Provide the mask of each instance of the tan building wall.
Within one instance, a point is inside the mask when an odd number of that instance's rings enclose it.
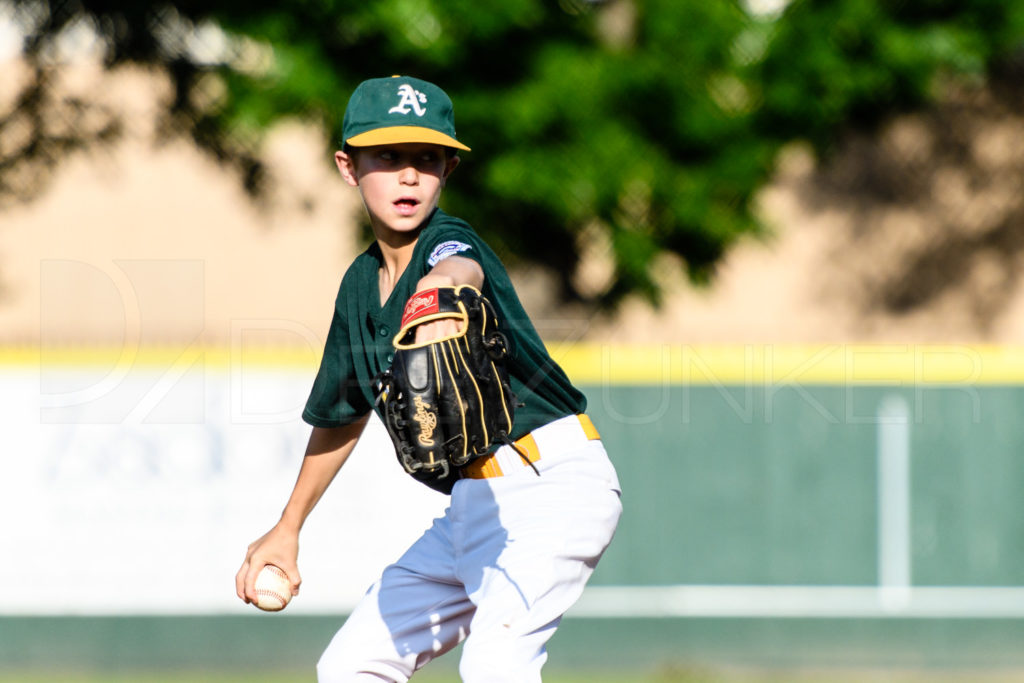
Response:
[[[192,341],[198,336],[210,344],[229,340],[232,328],[256,319],[281,329],[279,342],[294,343],[292,336],[322,336],[328,325],[338,281],[357,249],[351,226],[359,198],[343,187],[315,131],[296,125],[282,125],[270,133],[266,151],[277,181],[269,197],[257,205],[245,196],[237,177],[183,140],[158,147],[152,130],[155,101],[161,96],[160,81],[135,72],[102,79],[87,69],[78,75],[81,87],[100,87],[127,112],[125,138],[113,148],[72,155],[63,163],[47,190],[38,200],[0,212],[0,344],[34,344],[40,341],[106,344],[139,334],[144,343]]]
[[[762,213],[772,233],[767,239],[744,241],[729,254],[711,288],[697,290],[685,281],[679,264],[668,258],[660,265],[667,294],[662,310],[629,300],[615,319],[595,318],[585,311],[560,307],[548,297],[545,274],[533,271],[516,275],[522,295],[545,337],[606,342],[734,343],[871,341],[1020,342],[1024,337],[1024,285],[1018,277],[1022,258],[1015,239],[1022,208],[1018,187],[1024,171],[1024,124],[1020,117],[974,99],[953,118],[931,115],[898,120],[876,139],[856,141],[826,167],[820,170],[798,146],[784,154],[777,181],[761,195]],[[323,343],[339,278],[359,249],[352,219],[361,209],[356,193],[341,182],[316,131],[288,123],[269,132],[265,151],[277,184],[259,205],[246,198],[236,177],[183,141],[157,147],[152,127],[157,103],[164,94],[162,80],[130,70],[109,77],[85,66],[68,74],[68,89],[97,92],[127,113],[125,138],[112,149],[69,156],[39,200],[0,212],[0,345],[160,343],[226,344],[239,334],[289,346]],[[877,178],[880,169],[921,179],[913,192],[884,201],[863,177]],[[964,137],[971,155],[966,169],[948,158],[947,144]],[[600,275],[602,251],[599,244],[586,268]],[[899,291],[914,305],[900,307]]]

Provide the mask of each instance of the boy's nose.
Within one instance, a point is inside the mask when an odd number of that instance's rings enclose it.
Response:
[[[418,173],[416,169],[413,165],[406,165],[400,172],[399,178],[401,183],[406,184],[416,184],[418,181]]]

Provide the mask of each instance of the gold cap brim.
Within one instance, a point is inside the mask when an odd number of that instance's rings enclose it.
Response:
[[[467,151],[472,151],[469,147],[459,142],[454,138],[435,130],[416,126],[393,126],[379,128],[353,136],[346,140],[346,144],[356,147],[363,147],[387,144],[418,143],[438,144],[447,147],[451,147]]]

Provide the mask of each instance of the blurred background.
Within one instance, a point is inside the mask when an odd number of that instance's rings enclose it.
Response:
[[[552,354],[583,390],[623,482],[625,510],[619,532],[583,598],[554,638],[548,668],[552,680],[1024,680],[1024,459],[1024,114],[1024,4],[1010,0],[721,0],[463,0],[123,2],[0,0],[0,581],[0,680],[309,680],[318,654],[372,580],[444,507],[445,499],[403,475],[376,423],[303,530],[303,593],[280,615],[259,614],[236,599],[232,580],[248,544],[274,524],[294,481],[309,430],[298,417],[316,371],[341,274],[370,240],[358,196],[339,180],[332,159],[348,94],[364,78],[403,73],[435,81],[453,97],[459,138],[472,147],[445,190],[441,207],[468,220],[501,255]],[[427,668],[439,681],[454,677],[457,654]]]

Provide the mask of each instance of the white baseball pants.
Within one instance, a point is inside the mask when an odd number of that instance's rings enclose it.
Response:
[[[465,639],[459,675],[467,682],[541,681],[540,671],[547,657],[545,647],[567,609],[578,599],[596,564],[612,538],[621,512],[619,480],[601,442],[588,439],[575,415],[551,423],[533,431],[541,457],[535,464],[540,477],[505,445],[500,458],[505,476],[486,479],[463,479],[456,483],[449,508],[397,562],[386,569],[333,639],[317,664],[320,683],[359,681],[407,681],[416,670]]]

